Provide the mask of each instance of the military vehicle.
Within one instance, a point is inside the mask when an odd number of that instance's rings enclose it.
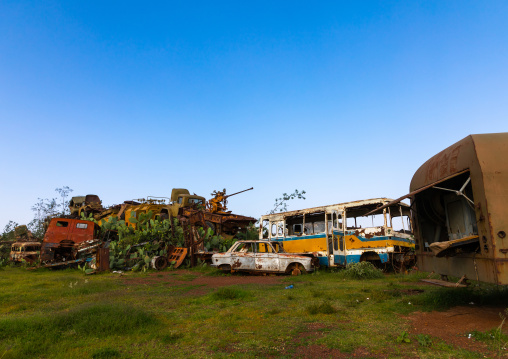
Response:
[[[99,197],[100,196],[90,194],[85,196],[74,196],[70,201],[68,206],[72,217],[80,218],[83,216],[87,217],[90,214],[96,215],[101,213],[106,209],[102,206],[102,202]]]
[[[101,224],[113,216],[125,221],[127,225],[136,228],[137,224],[131,218],[138,218],[141,213],[147,213],[151,211],[152,215],[151,219],[167,219],[174,218],[192,225],[211,229],[216,234],[231,238],[235,236],[239,231],[244,231],[250,223],[256,222],[255,218],[233,214],[227,210],[227,198],[252,189],[252,188],[226,196],[226,190],[212,192],[214,197],[207,202],[204,197],[192,194],[186,189],[180,188],[173,188],[170,198],[150,196],[146,198],[132,200],[104,209],[98,196],[93,195],[73,197],[69,205],[72,216],[79,218],[83,215],[93,214],[93,218]]]

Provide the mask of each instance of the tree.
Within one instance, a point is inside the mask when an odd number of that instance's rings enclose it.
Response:
[[[71,191],[72,192],[74,191],[67,186],[64,186],[60,188],[56,188],[55,191],[60,194],[62,200],[61,207],[61,214],[63,215],[70,214],[69,208],[68,208],[66,199]]]
[[[28,225],[28,227],[32,233],[36,238],[42,239],[45,231],[45,223],[50,218],[62,215],[68,214],[69,212],[66,199],[73,190],[66,186],[54,189],[59,194],[62,202],[60,204],[58,198],[46,199],[38,198],[38,202],[30,208],[35,212],[35,217]]]
[[[280,198],[276,198],[275,202],[274,207],[270,212],[270,214],[273,214],[277,212],[286,212],[287,210],[287,203],[288,201],[296,198],[305,200],[304,194],[307,192],[303,189],[301,192],[296,189],[294,189],[296,190],[292,193],[288,195],[287,193],[283,193],[282,197]]]

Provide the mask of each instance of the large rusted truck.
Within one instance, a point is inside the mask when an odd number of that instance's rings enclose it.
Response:
[[[482,281],[502,285],[508,285],[508,133],[470,135],[440,152],[424,163],[415,173],[410,184],[410,193],[393,202],[410,198],[414,234],[416,242],[417,265],[419,269],[440,274],[445,279],[449,276]]]

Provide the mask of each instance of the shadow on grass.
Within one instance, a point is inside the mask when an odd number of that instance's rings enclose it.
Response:
[[[455,306],[463,305],[467,305],[472,302],[478,305],[508,305],[508,287],[477,288],[471,288],[442,288],[432,291],[427,291],[413,298],[414,304],[421,305],[427,310],[445,310]]]
[[[38,316],[11,318],[0,320],[0,340],[19,344],[13,346],[12,353],[16,358],[27,357],[38,357],[50,350],[54,346],[58,346],[59,338],[68,336],[87,337],[105,337],[113,335],[122,335],[136,332],[159,325],[159,321],[152,315],[138,308],[120,304],[94,304],[81,306],[66,312],[62,312],[49,316]]]

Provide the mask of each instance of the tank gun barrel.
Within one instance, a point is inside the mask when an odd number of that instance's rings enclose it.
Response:
[[[250,188],[245,190],[244,190],[228,195],[224,196],[224,199],[226,199],[232,196],[245,192],[251,190],[253,190],[253,187]]]

